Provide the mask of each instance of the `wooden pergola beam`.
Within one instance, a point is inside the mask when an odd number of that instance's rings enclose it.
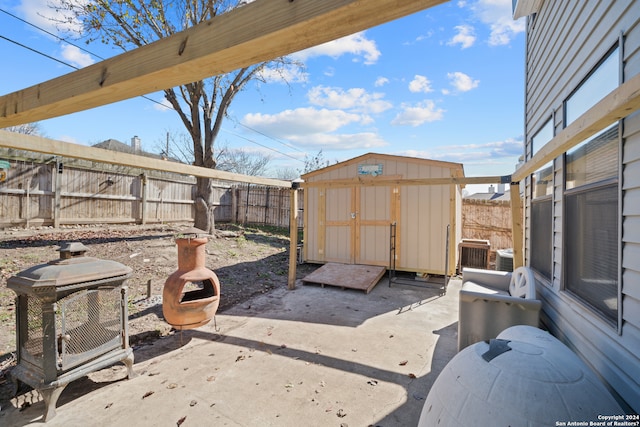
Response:
[[[519,182],[556,158],[613,123],[626,117],[640,109],[640,73],[622,84],[584,113],[572,123],[561,131],[529,160],[513,173],[511,186],[512,228],[514,247],[514,268],[524,265],[524,257],[522,252],[524,247],[524,231],[520,198],[513,198],[514,191],[519,191]]]
[[[0,97],[0,128],[43,120],[84,110],[200,80],[289,54],[326,42],[420,11],[444,2],[445,0],[258,0],[174,35],[68,74],[10,94]]]
[[[513,270],[524,265],[524,236],[522,203],[520,195],[520,186],[518,182],[512,182],[510,186],[511,190],[510,202],[511,208],[512,235],[513,249]]]
[[[291,188],[291,182],[254,176],[250,176],[195,166],[185,164],[109,150],[53,140],[37,136],[27,135],[0,130],[0,147],[10,148],[49,154],[53,154],[65,157],[99,162],[150,170],[160,170],[182,174],[234,182],[239,182],[276,187]]]
[[[319,182],[305,182],[301,183],[301,188],[322,187],[348,187],[356,185],[377,186],[402,186],[425,185],[453,185],[457,184],[461,185],[474,184],[498,184],[502,183],[511,184],[511,176],[496,176],[474,177],[449,177],[429,178],[407,179],[381,176],[377,177],[371,177],[359,177],[348,179],[342,179],[330,180]]]

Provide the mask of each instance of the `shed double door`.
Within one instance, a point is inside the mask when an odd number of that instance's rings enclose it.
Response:
[[[320,208],[324,207],[324,231],[325,261],[355,264],[389,266],[389,255],[390,224],[396,220],[396,211],[398,192],[396,188],[385,186],[374,186],[366,187],[365,186],[326,188],[324,192],[324,203],[320,202]]]

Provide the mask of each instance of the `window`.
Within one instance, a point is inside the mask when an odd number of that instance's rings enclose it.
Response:
[[[531,249],[530,260],[530,266],[544,276],[551,279],[552,275],[553,248],[552,243],[552,226],[553,222],[552,211],[552,197],[544,197],[532,201],[531,206],[531,226],[530,245]]]
[[[619,229],[619,160],[620,140],[618,124],[614,124],[589,140],[582,143],[565,154],[564,228],[563,232],[564,242],[564,289],[586,303],[613,325],[618,324],[620,234]],[[616,46],[565,102],[565,126],[576,119],[619,85],[620,53]]]
[[[530,257],[530,267],[551,280],[552,275],[553,255],[553,216],[552,212],[553,174],[553,163],[549,163],[532,175],[532,189],[530,243],[531,252]],[[552,119],[549,119],[533,137],[531,141],[532,149],[532,156],[541,148],[553,138],[553,130]]]
[[[566,154],[565,207],[565,288],[595,308],[609,321],[617,324],[618,294],[618,215],[618,152],[619,140],[618,125],[614,125],[587,142],[583,143]]]
[[[565,214],[567,218],[565,232],[568,238],[565,259],[566,275],[565,288],[595,308],[607,319],[613,323],[617,324],[618,294],[618,184],[613,183],[586,190],[572,192],[566,196]]]
[[[532,157],[548,142],[553,138],[553,126],[552,119],[549,119],[536,134],[532,137],[531,144],[532,145],[531,152]]]
[[[569,125],[619,85],[619,65],[620,61],[619,52],[619,48],[615,47],[607,56],[569,98],[565,101],[565,126]]]
[[[610,178],[617,178],[618,174],[618,126],[615,124],[607,129],[587,143],[580,144],[566,155],[566,188],[567,190],[603,181]]]

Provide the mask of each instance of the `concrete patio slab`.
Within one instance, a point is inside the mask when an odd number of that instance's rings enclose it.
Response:
[[[254,299],[216,316],[216,322],[158,340],[135,351],[137,377],[128,381],[124,366],[117,365],[71,383],[59,398],[56,416],[48,422],[48,426],[266,426],[416,426],[424,401],[437,375],[456,352],[459,280],[451,280],[446,295],[441,296],[438,289],[401,285],[389,286],[385,277],[368,295],[358,291],[299,284],[294,291],[281,289]],[[0,424],[10,426],[41,425],[44,404],[36,392],[32,391],[14,398],[0,413]]]

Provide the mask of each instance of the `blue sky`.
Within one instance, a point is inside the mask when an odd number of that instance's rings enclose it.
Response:
[[[466,176],[505,175],[512,172],[522,152],[524,79],[524,19],[514,21],[511,17],[511,0],[471,0],[446,3],[401,19],[295,54],[307,67],[291,73],[288,85],[275,81],[246,89],[235,98],[217,144],[229,147],[263,152],[271,157],[271,169],[285,168],[302,169],[305,155],[312,157],[322,148],[324,158],[332,162],[345,160],[370,152],[404,155],[463,163]],[[45,16],[51,13],[45,0],[0,0],[0,50],[5,61],[0,70],[0,96],[74,71],[51,57],[80,68],[100,60],[96,57],[58,40],[11,16],[6,12],[55,33]],[[43,133],[49,138],[89,145],[111,138],[128,143],[134,135],[141,137],[143,149],[158,153],[168,133],[184,132],[176,113],[146,99],[139,97],[87,111],[40,122]],[[81,42],[74,43],[102,57],[112,57],[120,51],[99,44],[86,46]],[[50,56],[46,57],[10,42],[5,37]],[[147,95],[161,103],[163,95],[156,93]],[[487,188],[472,186],[472,192]]]

